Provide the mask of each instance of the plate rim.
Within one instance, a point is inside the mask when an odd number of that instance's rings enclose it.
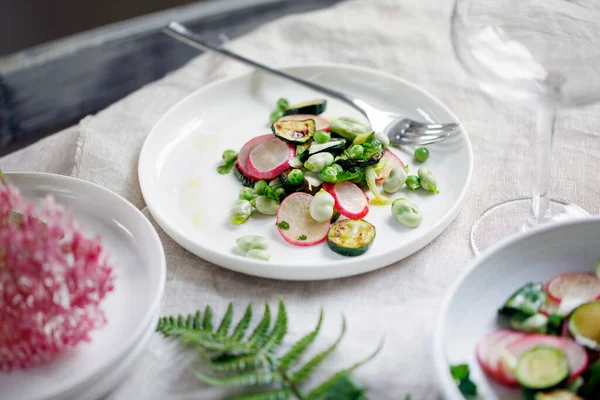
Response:
[[[59,174],[43,172],[17,171],[3,172],[9,179],[13,178],[17,179],[21,178],[25,180],[38,177],[53,182],[58,182],[57,186],[62,186],[62,182],[72,183],[76,185],[87,186],[101,192],[119,202],[135,216],[148,232],[149,238],[156,246],[158,253],[158,264],[159,270],[157,291],[153,295],[153,299],[140,322],[123,346],[98,368],[96,372],[69,387],[64,384],[53,391],[51,397],[61,396],[86,384],[93,380],[105,375],[108,370],[133,348],[149,327],[152,320],[156,314],[160,312],[166,284],[166,257],[162,243],[156,230],[142,212],[126,199],[118,194],[97,184],[78,178]],[[69,186],[69,191],[73,193],[73,188]],[[19,184],[13,184],[18,188]]]
[[[452,283],[446,290],[441,303],[440,312],[435,323],[432,344],[435,378],[438,388],[442,391],[443,396],[447,396],[448,400],[465,400],[451,377],[445,351],[446,347],[444,343],[447,325],[447,318],[451,302],[457,293],[464,281],[476,270],[487,261],[499,252],[508,248],[521,241],[552,231],[565,229],[576,225],[595,224],[600,224],[600,215],[592,215],[585,217],[579,218],[572,220],[552,222],[544,226],[538,227],[526,232],[520,232],[504,239],[493,245],[470,261],[465,269],[459,273]]]
[[[455,121],[460,123],[468,155],[467,161],[468,171],[464,185],[456,201],[446,214],[431,227],[429,233],[416,241],[411,249],[404,252],[400,258],[394,257],[393,252],[383,253],[376,261],[371,259],[368,267],[361,267],[344,265],[344,272],[341,273],[333,268],[326,269],[314,267],[290,268],[286,270],[284,278],[280,272],[283,267],[274,264],[248,258],[244,259],[245,267],[239,267],[235,259],[227,266],[227,256],[207,248],[202,248],[202,255],[196,250],[197,245],[168,222],[163,216],[153,200],[148,194],[151,189],[143,170],[152,137],[157,134],[157,127],[163,124],[181,105],[200,93],[211,89],[216,86],[264,72],[253,69],[246,72],[229,77],[222,78],[200,87],[183,97],[163,114],[153,126],[144,141],[139,154],[137,170],[140,187],[146,206],[159,226],[178,244],[196,256],[217,266],[248,275],[271,279],[295,281],[312,281],[334,279],[359,275],[388,267],[394,263],[402,260],[419,251],[435,240],[454,220],[461,208],[467,193],[471,186],[474,163],[473,149],[468,133],[463,123],[451,109],[437,97],[418,85],[403,78],[382,70],[376,70],[371,68],[340,63],[321,62],[317,63],[289,64],[276,69],[282,71],[298,69],[323,68],[334,68],[372,74],[396,81],[424,95],[446,111]],[[312,271],[319,269],[319,275],[315,276]]]

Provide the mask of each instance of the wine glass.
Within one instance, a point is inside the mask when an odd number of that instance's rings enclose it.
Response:
[[[509,235],[555,221],[589,216],[589,212],[568,201],[550,198],[550,165],[556,112],[562,108],[586,105],[600,100],[600,0],[456,0],[451,23],[452,44],[457,58],[485,94],[523,107],[534,108],[537,112],[537,126],[532,197],[511,200],[494,206],[485,211],[471,230],[472,249],[476,254]]]

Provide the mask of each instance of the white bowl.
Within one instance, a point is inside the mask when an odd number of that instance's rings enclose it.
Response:
[[[449,372],[449,365],[454,364],[468,363],[471,369],[471,377],[488,400],[496,399],[509,400],[522,398],[519,390],[503,388],[486,377],[476,360],[475,353],[476,342],[486,333],[498,328],[497,319],[497,310],[514,291],[527,282],[546,281],[552,277],[565,272],[592,272],[595,264],[600,258],[600,217],[593,217],[585,219],[554,224],[508,238],[476,259],[468,269],[450,287],[442,305],[434,336],[433,351],[436,377],[443,396],[447,400],[464,400]]]

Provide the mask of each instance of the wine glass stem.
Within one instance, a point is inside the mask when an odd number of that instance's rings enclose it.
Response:
[[[536,147],[535,151],[536,157],[535,174],[533,187],[532,204],[532,217],[530,222],[535,225],[542,223],[545,219],[549,217],[550,205],[550,198],[549,194],[551,174],[552,145],[556,115],[556,104],[553,102],[549,102],[542,105],[537,112],[537,128]]]

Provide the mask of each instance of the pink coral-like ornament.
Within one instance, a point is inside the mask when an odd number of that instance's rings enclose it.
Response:
[[[2,182],[0,175],[0,371],[9,372],[18,368],[29,368],[46,363],[59,354],[83,341],[90,341],[90,332],[106,324],[105,315],[99,304],[113,288],[113,267],[103,251],[100,239],[88,239],[77,225],[70,210],[66,211],[49,196],[37,205],[24,199],[17,188]]]

